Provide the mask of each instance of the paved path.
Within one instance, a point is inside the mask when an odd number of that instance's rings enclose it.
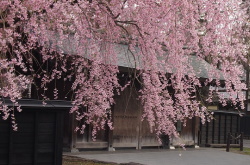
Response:
[[[169,150],[130,150],[110,152],[102,151],[104,152],[82,152],[73,154],[71,153],[69,154],[83,158],[96,160],[103,161],[121,163],[127,163],[131,162],[138,163],[146,165],[245,165],[250,164],[250,155],[243,155],[234,153],[226,152],[225,149],[205,148],[201,148],[199,149],[188,149],[185,151],[181,150],[183,149]]]

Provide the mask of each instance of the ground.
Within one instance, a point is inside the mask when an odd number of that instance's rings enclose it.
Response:
[[[244,148],[243,151],[239,151],[241,150],[238,148],[230,148],[230,152],[232,152],[246,155],[250,155],[250,148]]]
[[[164,165],[199,165],[203,164],[210,165],[233,165],[235,164],[240,165],[244,165],[249,164],[250,160],[250,149],[245,147],[243,152],[239,151],[239,148],[230,148],[230,152],[226,152],[226,148],[200,148],[196,149],[192,148],[187,148],[186,150],[178,149],[173,150],[159,149],[154,149],[146,150],[148,149],[138,150],[118,150],[114,152],[102,151],[97,151],[73,153],[64,153],[64,155],[78,157],[77,159],[72,157],[64,157],[64,165]],[[135,162],[140,164],[128,163],[130,162]],[[113,163],[104,163],[106,162],[115,162]]]
[[[116,163],[111,163],[105,162],[94,160],[89,160],[85,159],[72,156],[63,156],[63,165],[120,165]],[[121,163],[123,164],[119,164],[122,165],[141,165],[137,163]]]
[[[72,156],[63,156],[63,165],[117,165],[119,164],[111,163],[107,163],[99,161],[89,160],[81,158],[79,158]]]

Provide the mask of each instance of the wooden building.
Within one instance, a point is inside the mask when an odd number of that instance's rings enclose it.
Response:
[[[74,119],[73,115],[65,117],[66,123],[65,127],[64,140],[64,146],[71,151],[86,150],[101,149],[105,149],[112,150],[120,148],[129,148],[140,149],[150,147],[157,147],[168,148],[170,145],[177,146],[180,144],[185,144],[188,146],[192,146],[199,145],[200,133],[201,126],[199,118],[188,119],[186,127],[183,127],[181,123],[177,123],[177,128],[180,134],[180,138],[177,138],[162,136],[162,144],[159,143],[154,133],[150,133],[149,125],[148,125],[147,121],[141,121],[142,107],[141,103],[138,99],[138,88],[141,88],[137,86],[133,87],[129,87],[122,92],[120,96],[116,96],[115,100],[116,104],[112,108],[114,130],[110,130],[106,129],[98,132],[97,136],[96,141],[93,141],[91,135],[91,126],[87,126],[85,133],[81,135],[73,131],[78,123]],[[208,70],[211,66],[205,61],[201,61],[195,56],[190,56],[189,61],[193,67],[197,74],[197,76],[201,77],[201,82],[203,78],[208,78]],[[125,71],[135,68],[133,61],[124,59],[118,61],[121,72],[129,73]],[[128,58],[131,56],[128,51],[126,45],[119,45],[118,48],[120,54],[118,56],[126,57]]]
[[[81,150],[105,149],[112,150],[120,148],[131,148],[140,149],[150,147],[159,147],[166,148],[172,145],[187,144],[185,145],[192,146],[202,144],[208,144],[210,136],[212,137],[212,142],[216,141],[217,134],[213,133],[210,135],[210,130],[221,130],[235,130],[233,126],[228,129],[221,126],[217,128],[215,123],[213,126],[208,125],[205,129],[201,126],[199,118],[195,118],[188,120],[186,127],[183,127],[181,123],[177,123],[177,128],[180,134],[180,140],[172,137],[161,136],[163,144],[159,143],[154,133],[151,133],[147,121],[141,121],[142,106],[138,98],[138,89],[141,86],[137,85],[126,88],[120,95],[115,97],[116,104],[112,107],[114,130],[105,129],[98,132],[95,142],[92,139],[91,134],[91,125],[88,125],[84,134],[75,133],[75,128],[79,123],[75,119],[74,114],[69,114],[68,110],[64,111],[63,145],[66,150],[74,151]],[[140,63],[138,59],[134,59],[132,55],[128,50],[128,46],[120,44],[117,44],[118,60],[117,64],[121,72],[125,74],[129,73],[128,70],[135,70],[135,63]],[[206,61],[202,61],[195,56],[189,56],[189,63],[192,65],[196,75],[202,79],[208,78],[208,71],[211,66]],[[64,99],[64,93],[68,93],[72,82],[62,82],[67,84],[61,84],[58,80],[56,86],[62,89],[58,95],[59,99]],[[60,48],[63,53],[75,54],[74,49],[73,42],[68,42],[64,48]],[[224,125],[227,125],[230,117],[230,121],[235,121],[233,116],[227,117],[224,119],[221,115],[217,115],[220,120],[220,126],[225,121]],[[41,89],[37,89],[33,87],[31,91],[31,97],[35,99],[42,99],[37,96]],[[53,97],[53,90],[54,86],[53,85],[48,88],[46,95]],[[225,137],[219,137],[223,134],[220,134],[218,138],[220,141]],[[42,83],[38,80],[37,84]]]
[[[138,94],[135,87],[128,88],[115,98],[116,104],[112,107],[114,128],[113,131],[107,129],[98,132],[96,141],[93,141],[91,135],[91,126],[87,126],[85,133],[82,135],[74,132],[76,125],[78,124],[75,120],[73,115],[65,115],[64,140],[64,146],[72,151],[79,149],[87,150],[92,149],[108,149],[130,147],[138,149],[145,147],[161,147],[156,138],[155,135],[150,133],[148,125],[146,121],[141,122],[142,106],[137,98]],[[165,146],[183,144],[194,146],[200,144],[204,145],[208,143],[211,135],[211,141],[217,142],[215,137],[220,136],[218,139],[220,143],[223,138],[224,133],[219,133],[219,130],[232,130],[239,131],[235,128],[233,126],[237,125],[234,118],[238,118],[237,116],[232,115],[228,117],[229,114],[217,111],[214,117],[219,119],[202,126],[199,119],[195,118],[188,120],[186,128],[182,126],[181,123],[177,123],[177,127],[180,134],[181,139],[169,138],[163,137],[163,147]],[[118,59],[115,65],[119,66],[121,72],[129,73],[129,70],[135,70],[136,66],[142,68],[140,59],[138,57],[134,57],[129,50],[127,45],[121,44],[115,44],[115,49]],[[209,75],[208,71],[214,68],[204,60],[199,59],[196,55],[188,57],[188,62],[192,67],[197,77],[200,77],[200,81],[204,81]],[[66,54],[78,54],[78,53],[74,46],[78,44],[73,38],[70,37],[62,43],[57,49]],[[100,43],[100,51],[105,51],[105,43]],[[88,50],[82,52],[81,56],[88,58]],[[222,82],[224,79],[222,73],[219,78]],[[139,53],[139,49],[135,49],[133,53]],[[220,126],[216,127],[218,120]],[[209,134],[212,129],[213,131],[212,135]],[[228,126],[233,125],[232,127],[227,128]],[[219,135],[215,134],[216,130]]]

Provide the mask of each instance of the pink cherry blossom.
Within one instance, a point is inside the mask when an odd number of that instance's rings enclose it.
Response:
[[[76,113],[76,119],[82,121],[83,125],[76,129],[83,133],[86,124],[93,124],[93,136],[107,124],[112,130],[111,108],[114,103],[114,96],[132,83],[130,82],[121,87],[118,76],[120,65],[134,69],[133,77],[140,81],[141,86],[139,98],[143,107],[142,119],[147,119],[151,127],[151,131],[159,135],[164,134],[178,136],[175,126],[176,121],[181,121],[185,124],[186,120],[195,116],[199,116],[204,123],[210,116],[202,99],[198,97],[199,89],[203,86],[224,86],[233,105],[240,105],[243,110],[246,86],[243,80],[244,72],[241,64],[247,62],[246,54],[249,47],[246,43],[246,39],[249,35],[249,21],[246,13],[249,8],[249,1],[233,0],[228,1],[220,0],[123,0],[119,1],[107,0],[0,0],[0,75],[1,81],[0,96],[10,98],[14,105],[18,105],[17,100],[22,98],[22,93],[31,83],[35,84],[34,78],[40,80],[39,88],[43,90],[43,100],[49,99],[47,94],[50,84],[60,81],[73,81],[71,88],[73,92],[71,113]],[[6,106],[1,101],[0,112],[4,120],[10,118],[15,121],[14,109]],[[191,56],[195,56],[199,64],[206,60],[210,63],[209,67],[195,68]],[[211,102],[215,91],[211,89],[205,101]],[[60,90],[57,86],[53,91],[54,99],[58,99]],[[227,104],[229,99],[219,95],[221,104]],[[207,72],[205,77],[198,76],[205,70]],[[13,130],[17,129],[17,123],[13,122]],[[53,66],[47,67],[50,62],[53,62]],[[201,78],[207,79],[201,82]],[[18,111],[22,111],[19,106]]]

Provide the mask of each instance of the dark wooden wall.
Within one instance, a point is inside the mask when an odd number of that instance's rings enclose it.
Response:
[[[17,112],[15,113],[18,125],[18,131],[13,131],[11,125],[11,121],[9,120],[3,121],[5,120],[0,119],[0,165],[51,165],[58,165],[62,164],[62,128],[63,116],[61,110],[49,109],[43,110],[35,108],[30,109],[25,109],[20,113]]]
[[[214,116],[214,120],[210,121],[212,122],[207,122],[203,125],[201,125],[200,132],[200,145],[203,146],[211,144],[226,144],[227,136],[227,135],[229,132],[234,136],[238,133],[240,133],[240,118],[239,114],[227,113],[219,112],[215,112]],[[236,141],[232,141],[232,143],[237,143]]]
[[[249,139],[250,135],[250,116],[245,116],[241,118],[241,124],[240,122],[241,126],[241,132],[243,132],[246,138],[247,136]]]

